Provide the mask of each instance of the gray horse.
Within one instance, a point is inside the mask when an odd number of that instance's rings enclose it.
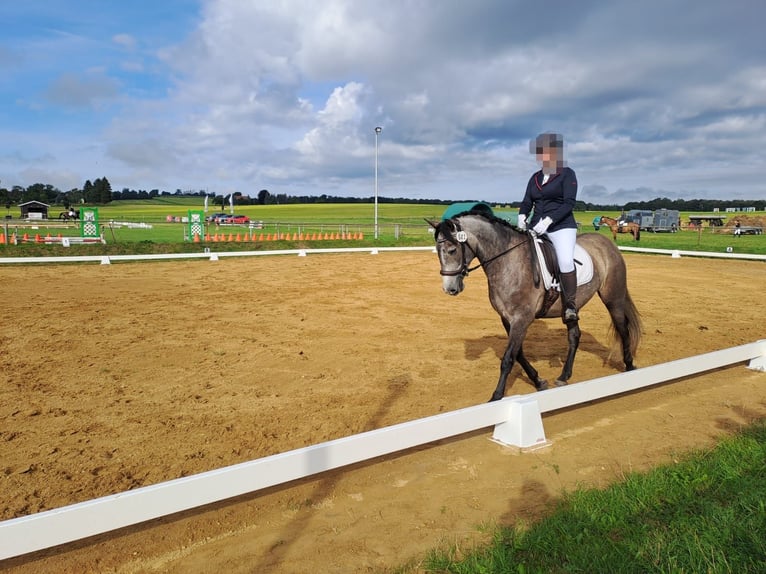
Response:
[[[437,223],[428,221],[433,226],[445,294],[456,296],[464,289],[464,278],[471,271],[481,266],[487,276],[490,304],[500,316],[508,338],[508,344],[502,358],[499,380],[490,400],[499,400],[504,396],[507,378],[516,359],[539,391],[549,387],[524,356],[522,344],[530,325],[536,317],[551,318],[561,316],[560,299],[546,309],[546,290],[539,278],[539,271],[532,252],[534,248],[529,235],[518,231],[506,221],[487,213],[465,212]],[[577,242],[591,257],[593,264],[593,275],[591,280],[577,288],[577,306],[582,308],[597,292],[611,316],[611,334],[622,344],[622,355],[626,370],[634,370],[633,358],[641,337],[641,323],[640,316],[628,292],[625,262],[617,247],[605,237],[599,234],[592,233],[578,236]],[[555,383],[558,387],[565,384],[570,379],[581,331],[577,322],[567,324],[568,354],[561,373]],[[473,268],[468,267],[475,257],[480,264]]]

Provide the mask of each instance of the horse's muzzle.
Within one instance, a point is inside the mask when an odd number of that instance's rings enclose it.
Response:
[[[459,276],[443,276],[443,291],[447,294],[452,296],[456,296],[461,293],[464,288],[463,277],[458,275]]]

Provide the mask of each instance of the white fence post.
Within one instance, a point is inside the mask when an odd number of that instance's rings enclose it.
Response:
[[[539,404],[534,395],[525,395],[527,396],[504,399],[510,403],[507,421],[497,424],[494,428],[492,440],[504,445],[516,446],[525,449],[541,448],[550,444],[546,439]]]

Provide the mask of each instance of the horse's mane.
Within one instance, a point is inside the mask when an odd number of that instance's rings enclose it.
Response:
[[[449,219],[440,222],[435,229],[434,236],[438,237],[440,233],[445,236],[453,233],[455,229],[454,220],[464,216],[477,216],[484,219],[492,224],[499,225],[514,230],[519,231],[509,221],[498,217],[488,211],[478,210],[468,210],[455,215]]]

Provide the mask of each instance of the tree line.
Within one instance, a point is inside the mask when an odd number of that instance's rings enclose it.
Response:
[[[68,191],[62,191],[49,184],[36,183],[28,187],[14,186],[10,189],[0,186],[0,203],[8,207],[29,201],[38,201],[51,205],[61,205],[66,208],[84,203],[96,205],[125,200],[148,200],[171,196],[208,198],[209,206],[220,205],[224,208],[231,200],[230,194],[210,193],[206,190],[177,190],[172,193],[160,189],[138,190],[126,188],[114,192],[106,176],[93,181],[87,180],[81,189],[75,188]],[[766,200],[676,199],[659,197],[646,201],[633,201],[622,204],[600,204],[582,201],[577,201],[575,209],[579,211],[611,211],[640,209],[652,211],[663,208],[691,212],[711,212],[716,210],[753,208],[757,211],[766,211]],[[325,203],[372,203],[375,197],[345,197],[322,194],[315,196],[305,195],[273,194],[262,188],[254,198],[234,191],[233,203],[237,205],[316,204]],[[379,203],[448,205],[457,201],[476,201],[475,199],[455,200],[410,198],[402,197],[379,197]],[[518,208],[520,201],[501,204]],[[497,202],[486,202],[497,206]]]

